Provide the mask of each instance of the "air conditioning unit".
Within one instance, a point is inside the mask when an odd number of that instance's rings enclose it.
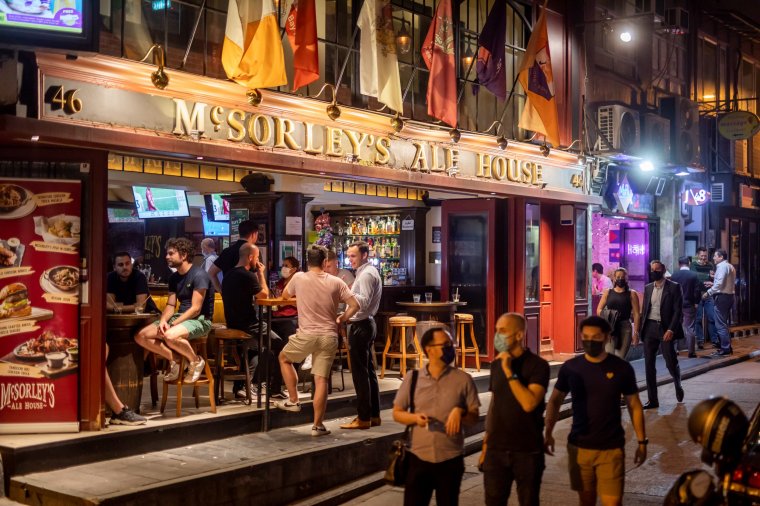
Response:
[[[720,203],[725,203],[725,183],[712,183],[710,187],[710,198],[711,202]]]
[[[638,150],[640,142],[640,133],[639,112],[618,104],[602,105],[597,109],[597,118],[598,136],[596,146],[596,151],[630,153]]]
[[[683,97],[668,97],[662,99],[660,105],[660,114],[670,120],[671,146],[671,163],[682,166],[699,164],[699,118],[698,103]]]
[[[651,158],[662,162],[670,160],[670,151],[671,147],[670,140],[670,121],[662,116],[647,113],[641,116],[641,137],[640,141],[642,158]]]
[[[665,18],[666,27],[669,32],[673,34],[682,35],[689,32],[689,12],[681,7],[673,7],[666,9]]]

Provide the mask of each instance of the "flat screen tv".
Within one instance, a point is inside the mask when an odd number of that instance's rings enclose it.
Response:
[[[21,46],[49,47],[61,50],[76,50],[93,52],[97,50],[97,20],[99,2],[92,0],[0,0],[0,42]]]
[[[136,209],[122,208],[107,208],[108,220],[109,223],[140,223],[144,221],[138,217]]]
[[[189,216],[189,209],[185,191],[172,189],[142,186],[132,186],[138,217],[143,219],[156,218],[183,217]]]
[[[204,199],[206,207],[207,215],[211,221],[229,221],[229,205],[228,201],[222,198],[223,194],[219,193],[220,194],[212,194],[204,195]]]
[[[206,236],[229,236],[229,222],[217,222],[209,220],[206,209],[201,208],[201,212],[203,224],[204,234]]]

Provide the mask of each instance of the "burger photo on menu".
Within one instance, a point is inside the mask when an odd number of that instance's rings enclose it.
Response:
[[[32,309],[28,296],[27,286],[22,283],[17,282],[4,286],[0,292],[0,319],[23,317],[31,315]]]

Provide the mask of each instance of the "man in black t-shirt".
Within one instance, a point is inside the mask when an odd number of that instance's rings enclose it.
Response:
[[[241,246],[246,243],[255,245],[258,238],[258,227],[250,220],[241,221],[238,227],[239,237],[238,241],[223,250],[210,267],[208,273],[212,284],[215,290],[221,293],[221,285],[218,279],[218,275],[221,271],[224,279],[228,272],[237,266],[239,258],[239,254]]]
[[[490,389],[493,394],[486,422],[486,431],[481,458],[481,464],[484,475],[485,502],[489,506],[503,506],[507,504],[513,481],[515,482],[520,506],[538,505],[541,480],[544,468],[543,441],[543,427],[544,397],[549,384],[550,370],[549,363],[522,346],[525,334],[525,318],[517,313],[506,313],[497,320],[494,346],[497,352],[496,361],[492,364]]]
[[[255,300],[269,297],[269,292],[266,280],[265,267],[259,260],[259,248],[251,243],[243,243],[239,249],[239,258],[237,266],[225,273],[222,285],[222,297],[224,305],[226,324],[228,328],[244,331],[252,336],[251,340],[238,346],[238,351],[241,357],[247,357],[251,374],[256,375],[258,362],[258,338],[260,327]],[[282,378],[276,357],[284,345],[281,338],[276,333],[270,332],[273,355],[270,354],[270,396],[282,399],[287,398],[282,392]],[[236,380],[233,385],[233,393],[239,398],[245,397],[244,382]],[[266,333],[266,322],[261,322]]]
[[[168,240],[166,246],[166,257],[169,267],[177,269],[168,280],[168,300],[159,320],[143,328],[135,337],[136,343],[170,361],[170,371],[164,376],[164,381],[175,381],[181,372],[178,361],[181,354],[189,361],[187,374],[184,379],[184,383],[193,383],[197,381],[206,363],[195,352],[188,341],[207,335],[211,328],[214,299],[214,291],[207,273],[200,266],[196,267],[191,264],[194,253],[194,244],[186,238],[174,238]],[[174,308],[178,302],[179,306],[177,313]]]
[[[577,491],[582,505],[594,505],[598,494],[603,504],[621,504],[624,488],[625,463],[624,458],[625,433],[621,423],[620,400],[622,394],[625,398],[638,442],[633,463],[640,465],[646,459],[648,441],[646,437],[643,410],[639,397],[634,370],[628,362],[605,351],[611,329],[608,322],[599,316],[592,316],[580,322],[580,330],[585,354],[565,362],[560,369],[557,381],[547,406],[545,437],[545,448],[548,455],[553,455],[555,442],[552,433],[557,420],[560,408],[567,394],[571,393],[573,418],[571,431],[568,438],[568,460],[571,488]]]
[[[113,264],[114,270],[107,275],[107,310],[112,311],[117,311],[128,313],[134,312],[137,305],[142,306],[146,312],[159,312],[154,302],[150,299],[147,278],[139,271],[134,269],[131,257],[128,252],[119,252],[114,255]],[[117,307],[116,303],[121,303],[121,307]]]

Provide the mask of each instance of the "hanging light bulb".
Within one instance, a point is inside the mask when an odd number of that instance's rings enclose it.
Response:
[[[464,69],[465,73],[469,70],[472,63],[474,59],[474,55],[469,45],[468,45],[464,55],[462,58],[462,62]]]
[[[406,54],[410,51],[411,47],[411,36],[406,28],[406,20],[402,19],[402,24],[401,28],[398,33],[396,38],[396,42],[400,53],[402,54]]]

